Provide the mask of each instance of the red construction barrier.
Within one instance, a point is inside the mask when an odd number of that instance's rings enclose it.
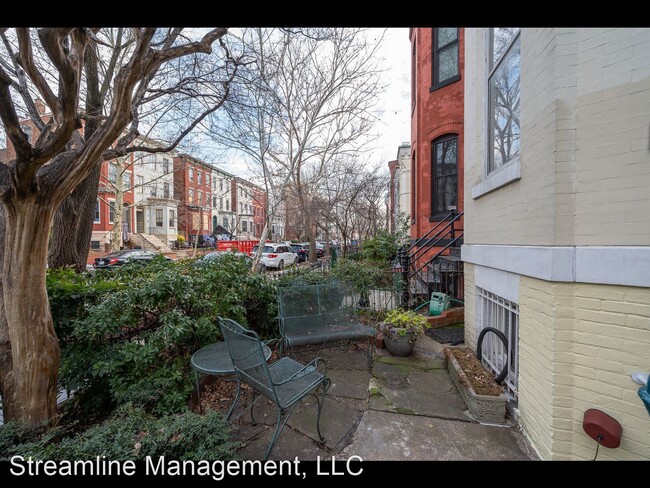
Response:
[[[217,240],[217,249],[221,251],[226,251],[232,249],[249,254],[251,253],[252,249],[259,241],[257,240],[237,240],[231,241]]]

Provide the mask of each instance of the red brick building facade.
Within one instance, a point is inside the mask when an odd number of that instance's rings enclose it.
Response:
[[[121,167],[116,160],[102,162],[98,191],[98,197],[96,202],[91,243],[91,250],[100,251],[108,250],[112,238],[111,233],[113,229],[114,217],[116,211],[115,204],[116,195],[115,188],[118,172],[122,172],[123,204],[122,225],[126,225],[126,229],[129,235],[134,231],[134,185],[135,181],[133,167],[134,154],[130,154]]]
[[[460,28],[412,28],[410,32],[412,65],[411,134],[411,242],[414,243],[440,224],[439,229],[444,227],[451,211],[458,213],[463,211],[463,146],[464,94],[464,30]],[[419,260],[428,259],[440,246],[419,255]],[[456,229],[462,229],[462,217],[454,224]],[[436,244],[444,247],[448,241],[444,239]],[[434,232],[428,236],[432,237],[438,232]]]
[[[212,190],[211,186],[212,178],[211,166],[198,159],[185,154],[174,157],[174,198],[178,200],[178,233],[184,237],[189,242],[193,242],[197,235],[210,234]]]
[[[266,219],[266,192],[260,188],[254,187],[253,190],[253,211],[254,235],[256,238],[260,238],[263,230]]]

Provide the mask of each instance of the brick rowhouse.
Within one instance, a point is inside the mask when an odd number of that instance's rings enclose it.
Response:
[[[253,215],[254,229],[254,237],[260,238],[263,230],[266,219],[266,192],[259,188],[253,188],[253,209],[254,217]],[[269,235],[271,237],[270,232]]]
[[[134,231],[134,186],[135,182],[134,171],[134,154],[129,154],[123,164],[115,160],[101,162],[101,170],[98,188],[98,197],[96,203],[91,241],[91,251],[109,251],[115,214],[117,210],[114,206],[116,196],[115,187],[117,172],[121,171],[123,175],[123,207],[122,224],[126,226],[129,237]],[[129,243],[123,243],[124,247]]]
[[[178,233],[184,237],[189,242],[193,242],[197,235],[210,234],[211,212],[211,185],[212,167],[207,163],[186,154],[174,157],[174,197],[179,200],[178,209]]]
[[[436,202],[433,177],[434,147],[447,148],[450,141],[455,145],[456,155],[455,182],[449,177],[438,183],[438,191],[444,185],[448,188],[455,183],[455,204],[457,213],[463,211],[463,166],[464,74],[464,29],[411,28],[410,32],[411,48],[412,75],[411,123],[411,245],[445,219],[450,213],[447,203],[452,203],[450,190],[443,199]],[[445,62],[441,59],[457,48],[457,70],[445,70],[440,67]],[[418,258],[418,264],[428,260],[441,247],[433,247]],[[462,218],[454,224],[456,229],[463,229]],[[449,241],[444,239],[437,244],[444,246]],[[437,62],[434,68],[434,52],[437,52]],[[437,82],[441,78],[445,78],[450,72],[454,75]],[[439,41],[443,37],[442,51]],[[454,46],[454,31],[457,39]],[[443,44],[451,39],[451,43]]]

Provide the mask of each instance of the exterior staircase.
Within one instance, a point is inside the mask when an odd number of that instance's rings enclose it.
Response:
[[[169,246],[159,237],[151,234],[139,233],[136,234],[132,234],[131,238],[135,243],[136,245],[140,245],[142,249],[152,251],[163,252],[170,252],[171,250]]]
[[[414,306],[429,299],[430,294],[435,291],[444,293],[458,300],[462,300],[464,293],[464,283],[463,264],[460,258],[460,247],[463,241],[463,229],[458,227],[459,220],[463,216],[463,212],[458,214],[451,212],[448,216],[407,249],[408,261],[409,304]],[[431,249],[435,250],[432,256]]]

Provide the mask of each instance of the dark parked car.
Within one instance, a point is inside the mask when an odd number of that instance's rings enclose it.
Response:
[[[151,260],[159,254],[134,248],[133,250],[124,250],[111,253],[103,257],[97,258],[94,261],[94,269],[108,269],[122,266],[129,263],[145,263]],[[171,259],[166,257],[165,257],[167,259]]]
[[[299,244],[293,244],[289,247],[297,254],[297,261],[298,263],[306,261],[308,256],[308,250],[304,248],[305,247]]]
[[[317,244],[316,247],[316,254],[317,258],[322,258],[325,254],[324,248],[322,247]],[[307,251],[307,257],[308,257],[310,245],[309,242],[299,244]]]

